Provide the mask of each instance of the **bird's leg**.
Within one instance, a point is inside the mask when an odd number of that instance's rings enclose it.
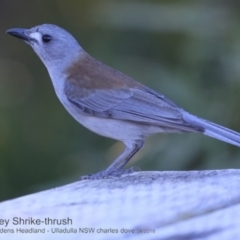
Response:
[[[83,175],[85,176],[80,177],[80,180],[91,179],[100,179],[107,178],[118,177],[122,175],[131,173],[135,171],[136,171],[134,167],[124,170],[123,168],[127,163],[142,147],[144,143],[144,141],[142,140],[137,140],[133,142],[135,143],[126,144],[126,146],[124,150],[114,161],[106,170],[99,172],[95,174]]]
[[[119,171],[121,171],[123,168],[127,163],[142,147],[144,143],[144,141],[142,140],[138,140],[129,146],[127,145],[124,150],[114,161],[105,171],[109,173]]]

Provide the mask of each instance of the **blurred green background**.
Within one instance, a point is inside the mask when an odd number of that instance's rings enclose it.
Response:
[[[0,0],[0,170],[0,201],[69,183],[76,180],[81,175],[99,171],[107,167],[123,148],[122,144],[110,139],[100,137],[81,126],[66,112],[56,97],[47,71],[30,47],[21,41],[4,33],[7,29],[15,27],[29,28],[42,23],[53,23],[61,26],[69,31],[77,38],[84,49],[101,61],[127,74],[154,89],[164,94],[181,106],[192,113],[240,132],[240,1],[207,0],[173,1],[75,0],[65,1],[61,0],[9,1]],[[197,134],[163,134],[148,138],[143,150],[136,155],[129,164],[138,166],[143,170],[190,170],[236,168],[240,168],[240,148]]]

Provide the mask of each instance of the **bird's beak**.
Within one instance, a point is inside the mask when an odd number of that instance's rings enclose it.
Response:
[[[26,32],[27,29],[19,28],[12,28],[14,29],[10,29],[5,32],[11,35],[21,39],[27,42],[30,42],[31,38],[29,36]]]

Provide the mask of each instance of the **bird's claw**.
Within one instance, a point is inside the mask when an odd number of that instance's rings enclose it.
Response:
[[[117,178],[134,173],[135,172],[140,171],[142,170],[138,167],[135,167],[135,166],[128,169],[111,171],[111,172],[106,170],[98,172],[98,173],[85,175],[81,176],[78,180],[80,181],[83,180],[89,180],[106,179],[110,179]]]

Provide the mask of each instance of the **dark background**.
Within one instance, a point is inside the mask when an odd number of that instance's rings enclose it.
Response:
[[[29,28],[42,23],[53,23],[64,27],[77,38],[84,49],[101,61],[129,75],[152,88],[163,93],[185,109],[192,113],[240,132],[240,6],[239,1],[202,0],[196,1],[151,1],[75,0],[65,1],[61,0],[9,1],[0,0],[0,173],[0,200],[4,200],[76,181],[80,175],[102,170],[110,164],[123,147],[121,143],[98,136],[78,124],[63,108],[55,95],[49,76],[45,68],[31,48],[21,41],[4,33],[7,29],[15,27]],[[193,170],[235,168],[240,168],[240,148],[197,134],[163,134],[149,138],[143,150],[129,163],[137,165],[143,170]]]

